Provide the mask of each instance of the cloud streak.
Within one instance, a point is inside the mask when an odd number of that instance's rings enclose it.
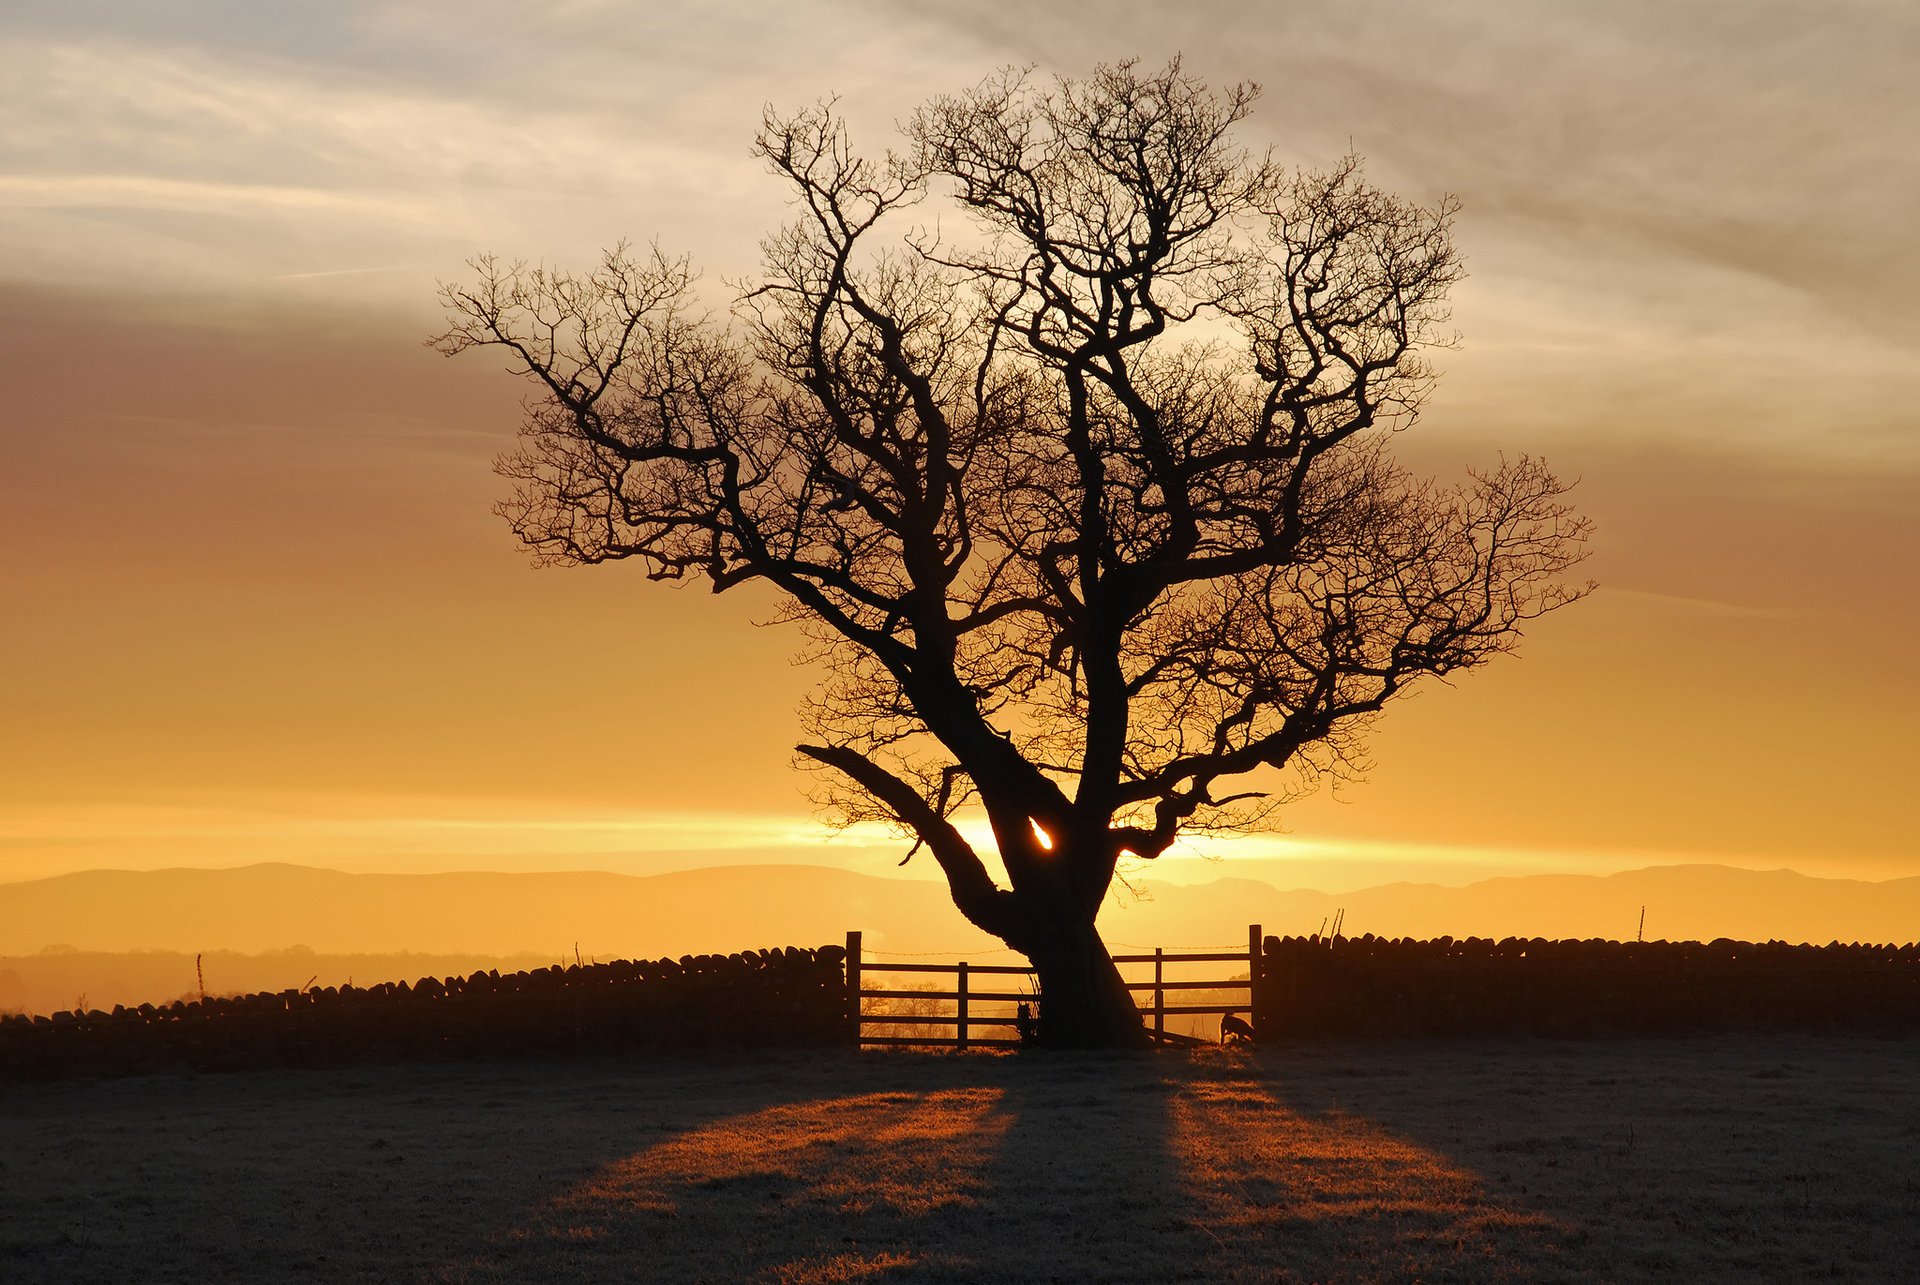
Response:
[[[750,267],[759,234],[783,216],[779,190],[765,181],[745,146],[764,102],[888,87],[857,110],[878,126],[913,101],[895,78],[961,80],[967,73],[946,70],[964,52],[867,23],[864,9],[818,0],[793,6],[542,6],[537,19],[519,6],[339,6],[338,23],[314,51],[296,18],[163,37],[127,16],[119,27],[42,10],[0,37],[0,61],[22,71],[0,83],[0,109],[11,125],[0,145],[0,169],[11,175],[1,196],[0,249],[29,281],[126,281],[243,290],[248,280],[329,270],[323,259],[369,252],[446,276],[476,250],[579,259],[621,235],[660,236],[725,273]],[[58,217],[73,208],[126,211],[130,218],[101,229]],[[300,216],[301,223],[264,222],[236,234],[234,223],[260,214]]]

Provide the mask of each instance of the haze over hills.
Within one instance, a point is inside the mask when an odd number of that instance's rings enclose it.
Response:
[[[990,961],[1005,948],[961,919],[939,884],[821,867],[778,865],[715,867],[650,876],[589,873],[362,874],[266,863],[233,869],[99,870],[0,886],[0,1008],[47,1012],[85,997],[92,1006],[172,1000],[197,988],[193,956],[204,951],[209,992],[325,985],[536,966],[574,957],[654,957],[836,941],[858,927],[872,956],[925,954]],[[1601,876],[1549,875],[1495,878],[1460,887],[1399,883],[1339,894],[1277,889],[1255,879],[1227,878],[1196,885],[1145,882],[1145,899],[1110,900],[1099,923],[1114,947],[1230,947],[1243,943],[1249,922],[1277,935],[1312,933],[1341,908],[1347,935],[1631,938],[1645,905],[1647,938],[1905,942],[1920,939],[1920,877],[1868,883],[1708,865],[1674,865]]]
[[[98,870],[0,886],[0,954],[25,954],[58,944],[85,950],[266,951],[301,945],[323,953],[395,952],[571,955],[574,948],[603,957],[658,956],[840,940],[848,929],[892,923],[921,938],[938,922],[944,944],[972,944],[968,925],[953,911],[940,886],[922,881],[876,878],[834,868],[784,865],[724,866],[647,876],[594,872],[384,874],[343,872],[288,864],[260,864],[230,869]]]
[[[904,952],[984,951],[999,945],[960,918],[937,883],[797,865],[728,866],[644,876],[592,872],[373,874],[266,863],[233,869],[97,870],[0,886],[0,955],[28,955],[56,945],[84,950],[265,951],[301,946],[324,953],[414,952],[554,955],[653,956],[839,940],[848,929],[862,929],[871,948]],[[1545,875],[1494,878],[1460,887],[1399,883],[1339,894],[1279,889],[1255,880],[1226,878],[1199,885],[1141,882],[1146,899],[1111,898],[1099,922],[1109,940],[1149,945],[1235,943],[1253,921],[1272,933],[1308,933],[1341,907],[1347,934],[1632,938],[1644,904],[1647,938],[1906,941],[1920,938],[1920,876],[1872,883],[1706,865],[1675,865],[1601,876]]]

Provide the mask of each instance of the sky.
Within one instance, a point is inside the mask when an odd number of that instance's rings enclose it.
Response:
[[[1179,851],[1149,873],[1189,881],[1231,873],[1318,887],[1701,861],[1871,879],[1920,874],[1920,829],[1912,815],[1920,531],[1920,253],[1910,226],[1920,202],[1919,10],[1907,3],[1198,3],[556,2],[9,1],[0,31],[0,881],[92,868],[302,861],[348,869],[664,869],[752,859],[818,862],[888,874],[902,849],[883,834],[827,835],[791,766],[809,676],[764,597],[655,586],[629,566],[535,571],[492,510],[522,388],[487,355],[448,361],[423,345],[440,324],[435,291],[478,252],[577,266],[620,237],[692,255],[714,300],[756,268],[759,238],[783,218],[782,192],[747,152],[761,110],[838,95],[860,144],[879,152],[917,102],[1015,63],[1069,76],[1130,55],[1265,89],[1243,141],[1309,167],[1359,152],[1373,181],[1422,201],[1457,193],[1466,266],[1438,393],[1402,454],[1441,474],[1522,450],[1547,457],[1596,521],[1593,598],[1534,627],[1518,656],[1403,701],[1381,721],[1367,780],[1288,808],[1283,834]]]

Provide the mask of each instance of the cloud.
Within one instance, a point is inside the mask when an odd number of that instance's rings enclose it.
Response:
[[[1607,595],[1633,598],[1651,608],[1662,609],[1683,615],[1701,615],[1759,621],[1780,620],[1796,614],[1793,609],[1780,605],[1764,605],[1732,602],[1706,597],[1675,594],[1610,585],[1605,585],[1598,591]]]
[[[326,272],[376,255],[446,276],[476,250],[577,261],[618,237],[659,238],[726,274],[751,268],[761,234],[784,217],[781,192],[747,153],[764,102],[794,105],[843,89],[873,141],[928,81],[964,79],[949,62],[977,63],[960,42],[926,40],[919,24],[870,24],[864,9],[817,0],[795,5],[503,5],[344,5],[320,36],[299,16],[161,31],[120,6],[85,21],[38,7],[0,42],[0,61],[17,72],[0,82],[1,170],[12,176],[0,198],[0,248],[14,276],[43,281],[131,279],[237,290],[259,279]]]
[[[0,208],[64,211],[95,208],[163,211],[243,217],[253,211],[364,218],[390,222],[420,223],[430,218],[431,211],[418,201],[321,188],[183,180],[127,175],[0,175]]]
[[[1920,284],[1920,252],[1904,229],[1920,198],[1920,101],[1904,87],[1920,48],[1920,21],[1904,6],[1851,3],[1818,11],[1776,0],[1737,7],[1553,6],[1493,0],[1438,6],[1384,0],[1263,7],[1204,0],[1176,12],[1107,0],[994,4],[579,2],[555,6],[435,2],[402,6],[354,3],[281,12],[223,6],[218,19],[156,24],[140,5],[26,6],[0,50],[13,75],[0,85],[0,164],[19,183],[125,201],[119,216],[63,221],[52,204],[16,205],[0,225],[15,271],[43,280],[158,273],[227,287],[381,260],[417,265],[414,276],[365,285],[399,295],[483,248],[572,262],[622,234],[687,250],[722,276],[752,269],[758,237],[783,216],[781,194],[746,153],[761,106],[838,93],[869,147],[928,91],[967,84],[1000,62],[1030,58],[1071,73],[1131,52],[1153,61],[1178,51],[1214,81],[1256,77],[1268,90],[1248,136],[1274,140],[1291,159],[1326,163],[1351,146],[1370,156],[1378,180],[1421,196],[1459,190],[1468,204],[1460,235],[1475,275],[1461,296],[1472,342],[1515,344],[1512,321],[1541,312],[1566,345],[1591,352],[1620,339],[1676,346],[1738,330],[1750,348],[1829,354],[1892,345],[1876,372],[1908,364],[1920,331],[1908,302]],[[276,216],[236,230],[234,217]]]
[[[1451,190],[1465,200],[1459,232],[1472,275],[1458,297],[1469,352],[1499,346],[1487,386],[1518,389],[1499,410],[1521,415],[1560,386],[1602,419],[1729,440],[1760,423],[1760,450],[1782,435],[1802,444],[1834,425],[1873,456],[1908,418],[1920,340],[1920,247],[1909,231],[1920,204],[1920,96],[1911,91],[1912,68],[1920,62],[1920,9],[1896,3],[1673,5],[1640,0],[1602,5],[1473,0],[1437,5],[1408,0],[1310,0],[1278,7],[1203,0],[1174,9],[1115,0],[1041,0],[1015,7],[983,0],[909,0],[915,12],[1005,43],[1014,58],[1077,75],[1098,59],[1184,55],[1189,68],[1217,83],[1253,78],[1266,93],[1246,132],[1294,162],[1324,165],[1351,147],[1368,157],[1375,181],[1426,198]],[[1544,338],[1559,356],[1538,355]]]
[[[36,58],[15,46],[4,55],[9,64],[40,68],[0,92],[0,108],[15,122],[0,199],[19,259],[42,265],[42,279],[75,271],[153,279],[155,258],[140,243],[161,243],[160,273],[204,286],[330,268],[329,259],[372,252],[408,262],[454,265],[477,248],[505,240],[525,249],[543,229],[550,251],[586,251],[605,238],[603,220],[622,207],[739,199],[753,169],[746,161],[673,136],[632,137],[615,120],[569,111],[430,94],[272,62],[236,62],[206,51],[133,51],[96,44],[55,47]],[[89,223],[64,217],[75,208],[117,216]]]

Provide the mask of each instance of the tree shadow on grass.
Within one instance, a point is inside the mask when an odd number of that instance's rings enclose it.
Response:
[[[1148,1055],[1036,1055],[1022,1057],[881,1055],[845,1067],[843,1095],[768,1105],[701,1124],[603,1165],[592,1176],[534,1205],[477,1252],[431,1274],[442,1280],[833,1282],[868,1280],[962,1283],[1046,1281],[1161,1282],[1192,1278],[1205,1233],[1180,1217],[1164,1104],[1169,1090],[1158,1060]]]
[[[890,1057],[842,1064],[841,1093],[763,1105],[695,1125],[600,1166],[592,1175],[539,1202],[474,1253],[431,1274],[441,1280],[842,1282],[875,1279],[981,1281],[973,1244],[993,1232],[986,1169],[1013,1122],[1005,1106],[1006,1059]]]
[[[501,1225],[550,1192],[577,1184],[608,1162],[720,1119],[816,1094],[832,1052],[652,1059],[579,1058],[147,1077],[7,1089],[0,1138],[0,1280],[271,1280],[295,1277],[408,1279],[433,1269],[481,1228]]]
[[[604,1059],[176,1077],[7,1089],[0,1140],[0,1278],[86,1281],[329,1278],[495,1280],[803,1281],[1553,1280],[1683,1273],[1710,1280],[1824,1275],[1887,1280],[1913,1261],[1920,1196],[1910,1165],[1920,1106],[1911,1070],[1916,1042],[1755,1040],[1320,1044],[1260,1051],[1009,1056],[853,1055],[850,1050],[634,1061]]]
[[[1920,1041],[1782,1034],[1568,1040],[1512,1038],[1312,1041],[1264,1050],[1248,1067],[1257,1087],[1309,1121],[1360,1120],[1479,1175],[1486,1191],[1513,1209],[1540,1211],[1572,1229],[1557,1249],[1553,1237],[1523,1237],[1517,1242],[1542,1276],[1574,1273],[1574,1259],[1613,1279],[1682,1274],[1710,1280],[1902,1278],[1920,1254],[1920,1184],[1913,1176],[1913,1142],[1920,1137],[1920,1081],[1912,1074]]]
[[[1032,1282],[1110,1282],[1120,1285],[1154,1285],[1194,1279],[1210,1243],[1208,1231],[1187,1215],[1168,1108],[1180,1072],[1169,1073],[1170,1058],[1150,1053],[1037,1055],[1018,1058],[1002,1094],[1008,1125],[986,1173],[985,1228],[974,1247],[976,1280]]]
[[[1578,1279],[1563,1252],[1569,1226],[1490,1192],[1479,1175],[1356,1114],[1292,1106],[1268,1069],[1248,1059],[1218,1055],[1028,1055],[1017,1057],[887,1057],[848,1064],[842,1094],[762,1106],[696,1125],[603,1165],[591,1176],[535,1204],[476,1251],[432,1274],[441,1280],[888,1282],[1097,1282]]]
[[[1365,1115],[1323,1102],[1302,1102],[1284,1075],[1250,1056],[1221,1056],[1176,1079],[1168,1099],[1169,1145],[1182,1162],[1179,1188],[1188,1219],[1208,1229],[1212,1243],[1202,1266],[1203,1279],[1221,1281],[1539,1281],[1587,1279],[1590,1273],[1575,1261],[1585,1233],[1571,1224],[1492,1189],[1482,1173]]]

